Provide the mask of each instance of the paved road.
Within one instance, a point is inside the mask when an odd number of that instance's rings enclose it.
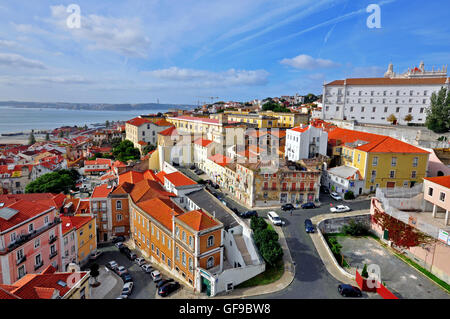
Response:
[[[112,245],[98,249],[104,252],[96,261],[102,268],[110,261],[114,260],[121,266],[126,267],[133,278],[134,286],[132,293],[129,299],[154,299],[156,292],[156,287],[151,278],[149,274],[145,273],[137,264],[129,260],[124,254],[120,253],[118,249],[113,245]],[[120,296],[121,290],[117,290],[116,297]],[[136,251],[133,252],[137,253]]]
[[[370,200],[351,203],[340,202],[336,201],[327,195],[321,195],[320,200],[322,204],[320,208],[306,210],[300,209],[293,212],[292,217],[290,212],[285,212],[280,209],[275,210],[286,223],[283,227],[283,231],[294,262],[296,265],[296,271],[294,280],[289,287],[277,293],[254,297],[256,298],[279,299],[331,299],[342,298],[337,291],[338,281],[329,274],[321,260],[309,235],[304,230],[304,220],[315,216],[329,213],[330,203],[334,206],[337,204],[343,204],[348,206],[353,210],[362,210],[370,208]],[[212,192],[219,193],[223,196],[228,207],[235,208],[242,212],[248,210],[230,197],[215,190],[211,190]],[[266,218],[268,212],[274,209],[257,210],[259,216]],[[373,296],[363,293],[364,297],[372,298],[376,296]]]

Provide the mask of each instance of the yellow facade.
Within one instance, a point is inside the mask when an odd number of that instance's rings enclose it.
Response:
[[[96,226],[95,218],[92,218],[91,220],[77,229],[78,251],[78,261],[82,261],[89,257],[89,255],[97,249]]]

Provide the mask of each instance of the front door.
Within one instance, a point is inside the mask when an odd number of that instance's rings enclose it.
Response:
[[[104,233],[104,238],[102,239],[106,242],[108,240],[108,236],[107,233]]]
[[[204,277],[202,277],[201,292],[204,293],[206,292],[207,296],[210,296],[211,292],[210,281]]]
[[[387,188],[395,188],[395,182],[387,182]]]

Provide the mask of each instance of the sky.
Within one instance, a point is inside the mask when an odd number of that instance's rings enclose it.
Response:
[[[0,0],[0,100],[51,102],[110,103],[166,103],[195,104],[213,101],[247,101],[285,95],[322,93],[324,82],[353,77],[382,77],[391,61],[396,72],[403,72],[424,60],[426,69],[440,68],[450,62],[450,25],[448,21],[450,1],[444,0],[231,0],[224,1],[206,0],[114,0],[92,1],[84,0],[58,1]],[[374,12],[366,10],[370,4],[377,4],[380,9],[381,28],[369,28],[367,21],[372,21]],[[80,23],[78,29],[76,12],[73,8],[80,8]]]

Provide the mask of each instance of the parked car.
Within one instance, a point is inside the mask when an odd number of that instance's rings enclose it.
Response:
[[[351,285],[345,284],[339,284],[338,287],[338,291],[340,294],[341,295],[345,297],[361,297],[362,295],[362,294],[361,290],[357,287]]]
[[[98,250],[96,250],[90,254],[89,259],[91,260],[95,260],[101,255],[102,255],[103,252]]]
[[[177,282],[171,282],[169,283],[168,283],[158,289],[158,295],[162,296],[160,297],[165,297],[169,295],[171,293],[175,291],[180,288],[180,284]]]
[[[342,205],[337,205],[339,206],[333,207],[330,208],[330,212],[335,213],[340,213],[347,212],[351,210],[350,207]]]
[[[119,242],[115,243],[115,246],[119,249],[124,246],[123,242]]]
[[[114,237],[112,240],[112,243],[116,244],[115,243],[123,242],[125,241],[125,237],[123,236],[116,236],[118,237]]]
[[[312,202],[307,202],[309,203],[305,203],[301,205],[301,208],[304,209],[312,209],[316,208],[316,205]]]
[[[121,276],[126,273],[128,273],[128,271],[124,266],[120,266],[116,268],[116,273],[120,276]]]
[[[258,213],[257,212],[253,210],[254,211],[247,211],[243,213],[240,214],[240,217],[243,218],[249,218],[254,217],[252,216],[258,217]]]
[[[284,211],[295,210],[295,207],[291,204],[290,203],[282,205],[281,209]]]
[[[125,254],[129,260],[134,261],[137,257],[138,256],[134,253],[130,251],[128,252],[125,253]]]
[[[145,264],[140,267],[142,268],[144,272],[149,273],[151,273],[153,271],[153,267],[149,264]]]
[[[335,192],[331,192],[330,194],[330,198],[331,197],[336,200],[342,200],[342,198],[339,194]]]
[[[161,279],[162,281],[162,277],[159,271],[157,270],[153,270],[155,271],[151,272],[151,276],[153,281],[156,282],[160,281]]]
[[[314,233],[315,229],[314,231],[314,226],[311,220],[310,219],[306,219],[304,223],[306,232],[309,233]]]
[[[193,172],[198,175],[202,175],[206,173],[200,169],[197,169]]]
[[[159,281],[156,285],[156,286],[158,289],[163,286],[170,282],[173,282],[174,280],[170,278],[166,279],[163,279]]]
[[[273,211],[270,212],[268,212],[267,216],[270,221],[275,225],[277,226],[281,226],[285,224],[285,222],[281,220],[281,219],[277,213]]]
[[[196,168],[196,166],[195,165],[191,165],[190,168],[190,170],[195,170]]]
[[[231,208],[231,209],[236,215],[240,216],[241,214],[237,208]]]
[[[145,264],[146,262],[146,260],[144,258],[140,257],[138,258],[137,258],[133,261],[139,266],[141,266]]]
[[[220,186],[212,181],[210,179],[209,181],[208,179],[207,184],[216,189],[220,189]]]
[[[127,295],[127,296],[131,295],[134,285],[134,283],[132,282],[127,282],[129,283],[125,283],[122,290],[122,295]]]
[[[119,251],[124,254],[129,253],[131,253],[131,251],[127,246],[123,245],[119,248]]]
[[[115,270],[118,266],[117,262],[113,261],[109,261],[106,265],[106,267],[112,270]]]
[[[125,283],[132,282],[133,282],[133,280],[132,276],[128,273],[125,273],[121,275],[122,278]]]
[[[120,295],[120,296],[115,299],[128,299],[128,295]]]

